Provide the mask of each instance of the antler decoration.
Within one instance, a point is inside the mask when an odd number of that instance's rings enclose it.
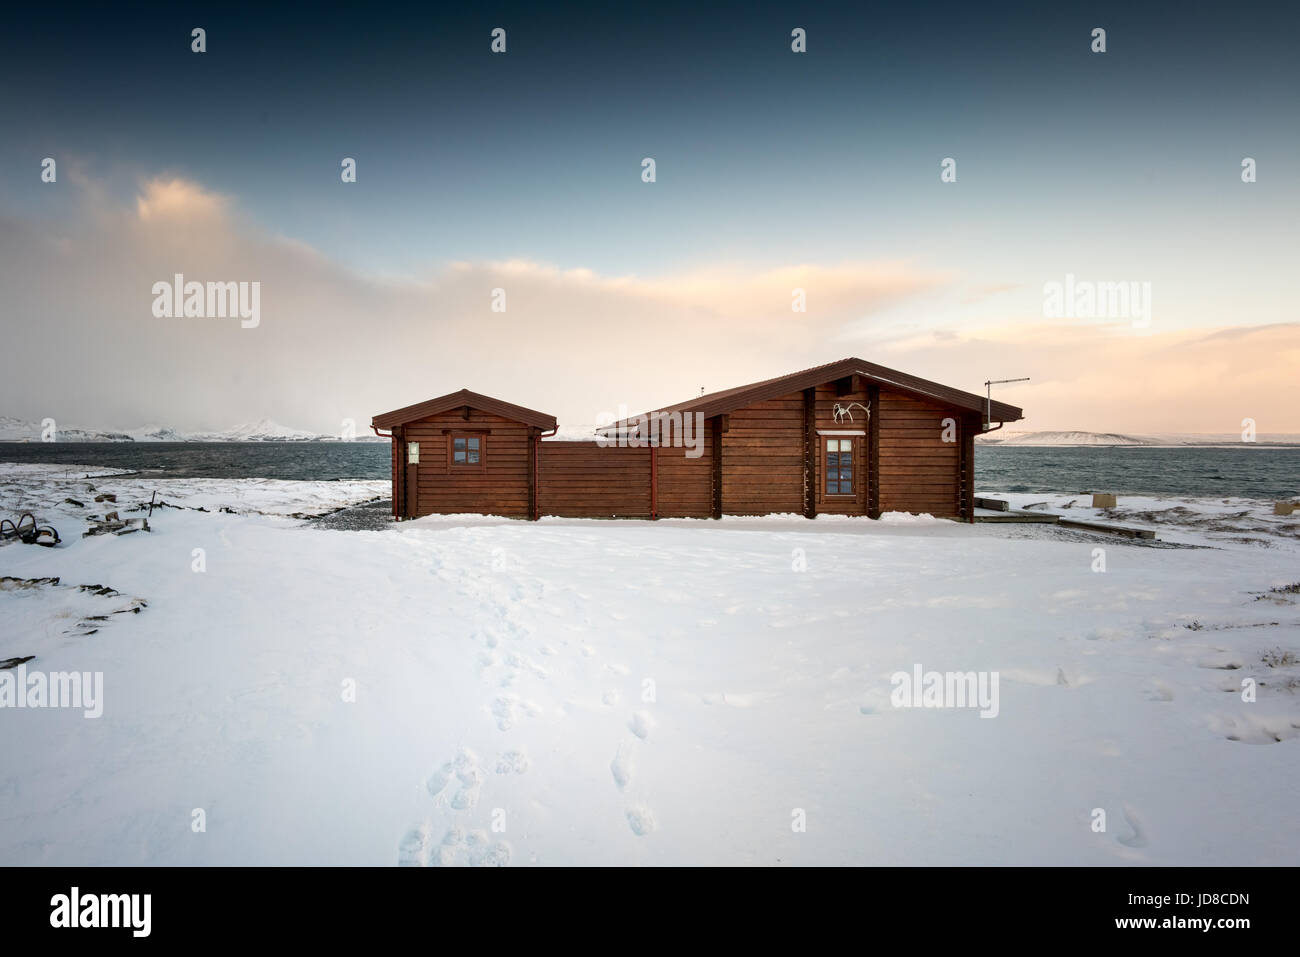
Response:
[[[846,406],[836,403],[833,408],[833,417],[836,423],[841,423],[846,416],[850,422],[855,421],[851,410],[855,406],[863,411],[869,419],[870,413],[869,407],[863,405],[857,402],[851,402]]]

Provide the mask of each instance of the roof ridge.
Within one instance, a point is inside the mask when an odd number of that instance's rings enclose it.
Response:
[[[605,426],[601,430],[625,427],[630,423],[659,412],[676,412],[707,409],[709,415],[722,414],[741,405],[717,405],[729,399],[752,393],[758,394],[752,401],[763,401],[762,392],[776,384],[800,382],[809,376],[833,370],[844,370],[834,378],[855,374],[946,404],[973,411],[985,412],[985,397],[861,359],[853,355],[845,358],[809,367],[801,370],[698,396],[685,401],[659,407],[636,416],[622,419]],[[1023,418],[1022,409],[1005,403],[991,400],[988,404],[991,419],[1002,421],[1015,421]],[[806,387],[792,385],[791,391]]]
[[[557,425],[555,416],[465,388],[450,393],[384,413],[372,416],[372,427],[388,428],[462,406],[468,406],[546,430],[556,429]]]

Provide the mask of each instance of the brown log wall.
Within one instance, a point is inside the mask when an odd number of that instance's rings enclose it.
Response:
[[[722,507],[724,514],[755,515],[804,511],[804,450],[805,434],[802,392],[795,392],[776,399],[768,400],[731,412],[726,416],[727,428],[722,434]]]
[[[400,451],[399,467],[405,468],[405,444],[420,442],[420,462],[418,468],[417,515],[465,513],[475,513],[528,518],[529,496],[528,446],[530,439],[530,427],[493,414],[471,409],[468,417],[456,410],[408,423],[403,428],[403,447]],[[481,435],[483,445],[483,467],[479,469],[451,464],[450,450],[451,436],[455,431]]]
[[[811,453],[815,512],[863,514],[887,511],[929,512],[940,517],[970,517],[974,438],[979,418],[924,399],[844,380],[810,389],[814,409],[809,416],[804,392],[796,392],[730,412],[716,424],[721,428],[721,507],[724,514],[806,513],[807,507],[806,463]],[[408,423],[396,430],[392,448],[395,514],[401,514],[407,500],[406,443],[420,442],[420,463],[416,471],[416,514],[469,512],[529,518],[532,427],[487,412],[455,410]],[[711,429],[704,429],[702,455],[688,458],[683,447],[602,447],[594,442],[541,441],[537,453],[537,510],[540,515],[587,518],[651,518],[651,455],[655,457],[657,516],[706,518],[712,514],[715,494]],[[868,435],[855,437],[854,494],[851,498],[825,495],[823,430],[861,430]],[[483,436],[485,464],[481,470],[450,464],[450,439],[457,431]],[[872,404],[870,420],[856,407],[851,420],[834,421],[834,405]],[[943,419],[957,420],[956,442],[943,442]]]
[[[658,516],[663,517],[710,518],[712,498],[712,445],[706,428],[700,442],[701,454],[694,458],[686,456],[687,449],[679,447],[663,447],[657,450]]]
[[[538,490],[540,514],[580,518],[649,518],[651,514],[650,473],[650,448],[603,447],[594,442],[580,441],[542,441],[540,446]]]
[[[936,403],[887,391],[882,388],[878,400],[879,410],[873,410],[873,415],[879,414],[879,511],[927,512],[936,516],[957,517],[961,511],[959,490],[961,482],[961,424],[965,413]],[[957,422],[956,442],[943,442],[944,418],[954,418]]]

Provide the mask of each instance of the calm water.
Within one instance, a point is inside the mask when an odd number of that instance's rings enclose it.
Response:
[[[1077,492],[1101,490],[1124,494],[1153,494],[1216,497],[1239,496],[1274,500],[1300,495],[1300,447],[1277,448],[1242,446],[1227,448],[1073,447],[976,447],[977,486],[983,490],[1009,492]],[[272,478],[294,480],[385,479],[389,477],[390,449],[386,443],[0,443],[0,461],[34,462],[100,466],[137,470],[150,477]]]
[[[379,479],[390,477],[390,443],[291,443],[269,442],[228,443],[134,442],[106,443],[0,443],[0,461],[87,465],[135,470],[149,477],[266,478],[292,480]]]
[[[1228,448],[1076,447],[976,447],[976,483],[978,488],[1006,492],[1064,492],[1103,491],[1121,494],[1178,495],[1192,497],[1245,497],[1276,500],[1300,495],[1300,447],[1255,447],[1245,445]]]

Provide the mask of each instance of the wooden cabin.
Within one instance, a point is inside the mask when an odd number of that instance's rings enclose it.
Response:
[[[852,357],[795,373],[702,396],[606,426],[590,441],[544,440],[558,428],[553,416],[465,390],[373,417],[371,428],[391,430],[394,516],[400,519],[432,514],[476,513],[535,519],[543,515],[594,518],[703,518],[774,513],[878,515],[892,510],[973,521],[974,436],[1023,418],[1021,409]]]

